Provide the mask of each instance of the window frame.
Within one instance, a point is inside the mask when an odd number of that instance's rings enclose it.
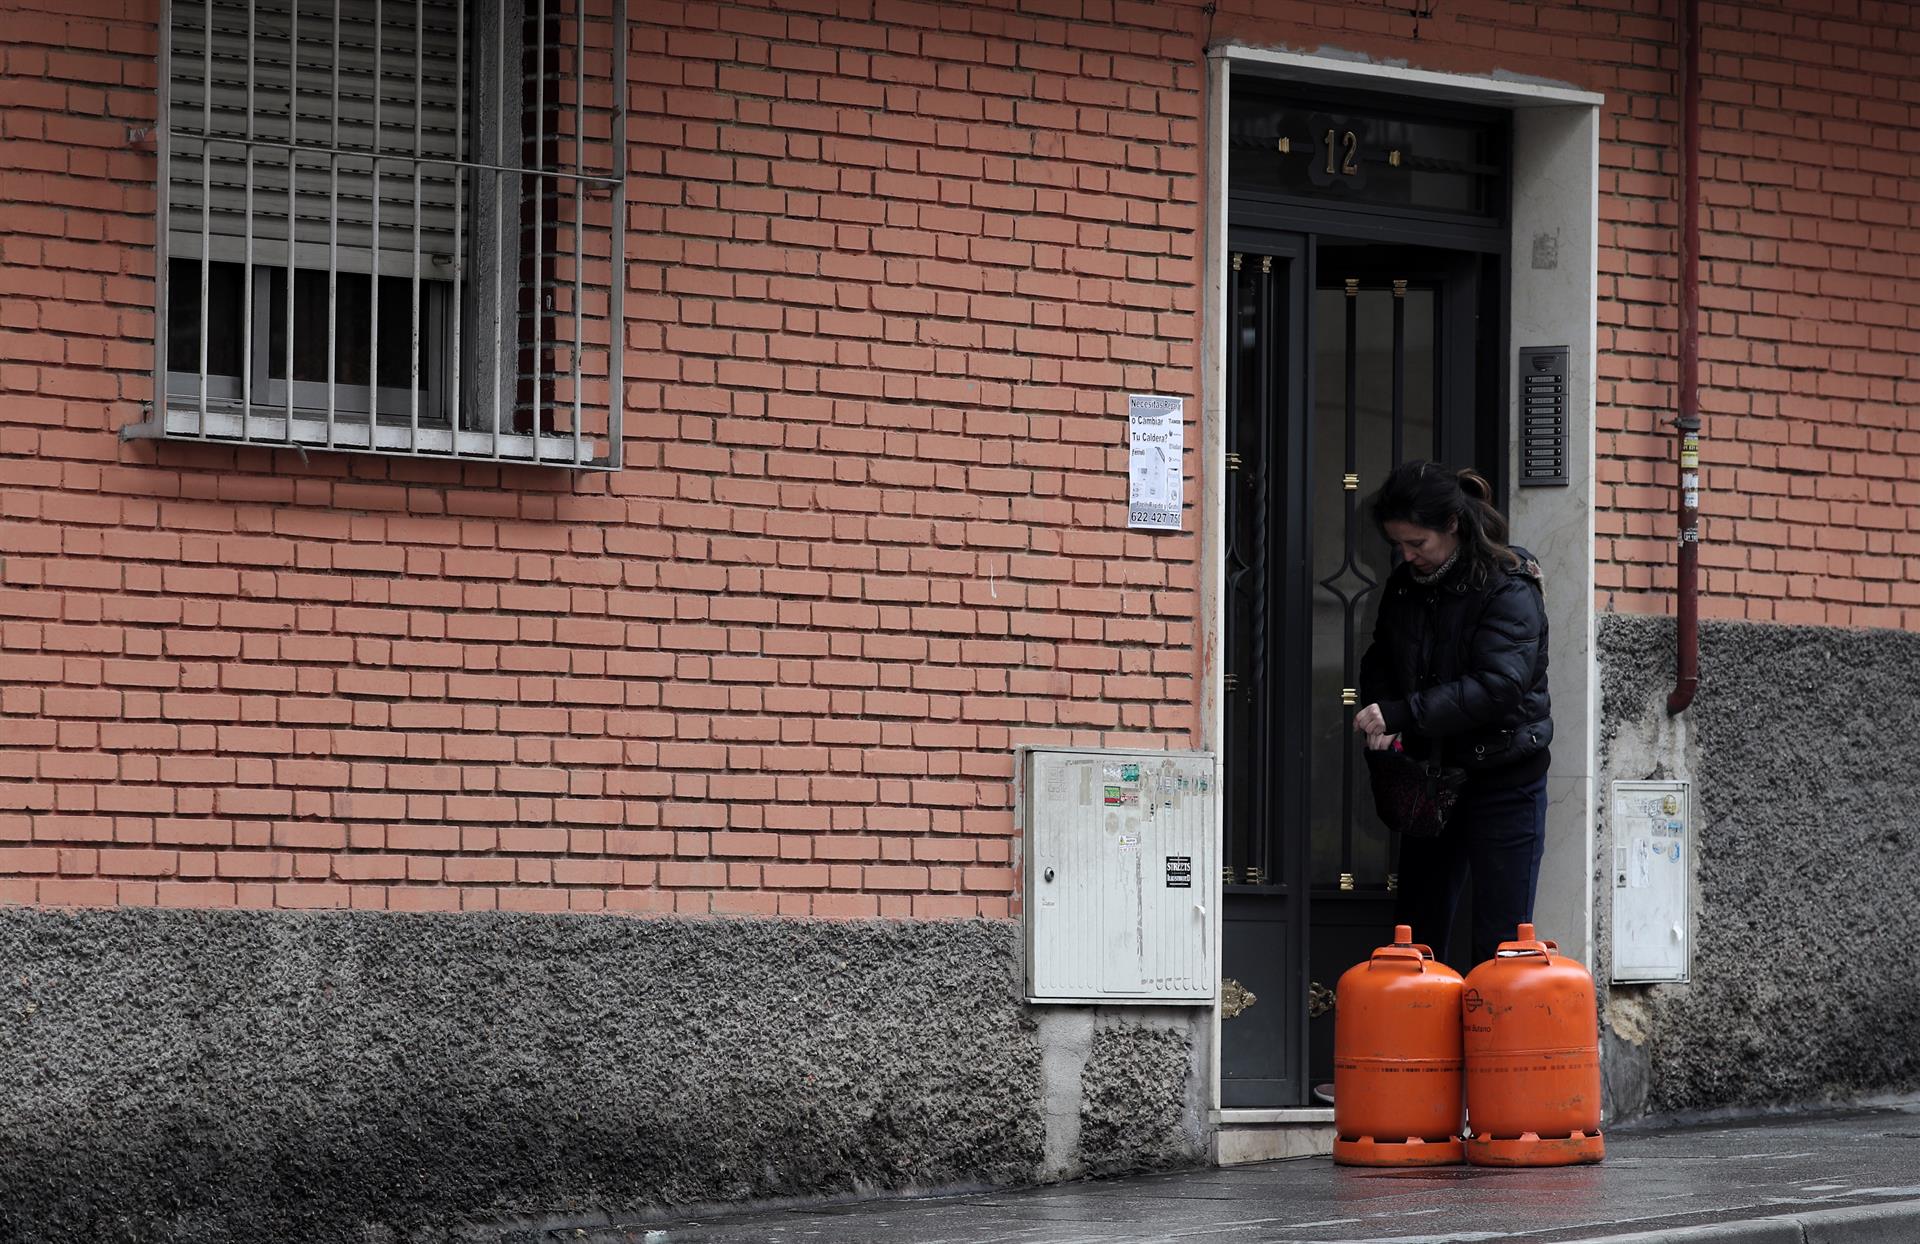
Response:
[[[622,460],[627,0],[456,0],[461,73],[456,110],[471,114],[471,125],[457,131],[455,159],[422,158],[420,146],[399,158],[380,146],[378,127],[370,151],[353,156],[375,167],[401,160],[452,167],[454,279],[425,272],[416,225],[411,270],[420,297],[409,326],[378,333],[381,341],[418,339],[418,389],[269,377],[273,276],[284,272],[281,299],[305,268],[293,192],[285,197],[285,217],[255,206],[249,189],[245,219],[285,220],[285,240],[268,243],[257,256],[249,222],[239,318],[251,313],[242,377],[170,366],[170,283],[173,246],[175,4],[212,7],[213,0],[162,0],[158,44],[154,399],[121,437],[366,452],[456,460],[618,470]],[[513,166],[501,156],[512,148],[544,154],[562,145],[545,132],[522,144],[517,124],[536,95],[557,99],[572,52],[574,167]],[[564,184],[572,196],[571,253],[536,236],[531,283],[519,275],[524,223],[509,219],[511,201],[530,183],[543,200]],[[328,245],[330,272],[366,272],[374,300],[401,251],[380,244],[377,231],[364,246]],[[592,115],[606,117],[605,169],[587,171],[589,104],[584,67],[590,56],[609,63]],[[555,319],[551,264],[573,259],[573,341],[549,338]],[[515,368],[521,349],[551,363],[556,347],[569,352],[569,370],[556,377],[535,361],[532,416],[519,398],[528,376]],[[304,95],[289,100],[286,169],[291,183],[314,157],[295,126]],[[252,42],[260,19],[248,3],[247,89],[262,79]],[[592,264],[605,264],[605,283],[585,283],[584,240],[598,227]],[[602,343],[585,336],[589,305],[603,297]],[[557,379],[572,385],[571,427],[557,427],[569,404],[548,397]],[[197,202],[204,232],[214,211],[212,183],[203,181]],[[217,263],[210,244],[180,246],[196,264]],[[571,47],[546,42],[564,19],[577,40]],[[406,9],[408,0],[376,0],[376,32],[384,12]],[[183,136],[204,146],[231,141],[204,129]],[[285,0],[300,17],[296,47],[309,41],[301,0]],[[214,76],[199,83],[207,98],[234,81]],[[589,404],[577,395],[602,384],[606,398]],[[323,206],[335,225],[342,219],[336,196]],[[589,29],[604,30],[607,47],[587,43]],[[330,64],[344,57],[345,39],[329,46]],[[585,359],[596,355],[604,371],[582,370]],[[208,308],[201,306],[201,333],[211,333]],[[515,309],[531,287],[531,312]],[[328,291],[330,313],[339,315],[336,293]],[[493,356],[495,368],[474,365]]]
[[[242,362],[249,372],[245,384],[239,373],[205,372],[206,400],[237,412],[248,391],[254,396],[255,419],[288,407],[287,380],[270,375],[273,360],[272,323],[275,312],[285,306],[285,297],[273,297],[274,278],[287,270],[279,265],[257,264],[253,266],[251,340],[256,344],[251,360]],[[450,427],[453,413],[448,384],[453,333],[448,319],[452,305],[451,282],[437,278],[420,282],[427,331],[423,332],[420,353],[422,368],[419,416],[422,427],[443,428]],[[297,416],[326,416],[330,386],[333,418],[363,423],[368,415],[369,385],[295,379],[291,404]],[[379,418],[385,421],[410,419],[413,410],[408,388],[380,384],[375,387]],[[202,372],[168,369],[167,390],[170,399],[199,401]],[[245,298],[236,315],[245,315]]]

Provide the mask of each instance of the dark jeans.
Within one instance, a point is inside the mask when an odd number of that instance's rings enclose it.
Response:
[[[1533,902],[1545,840],[1545,777],[1525,785],[1484,789],[1470,782],[1452,811],[1447,830],[1437,837],[1402,840],[1395,921],[1411,925],[1415,941],[1432,945],[1437,958],[1463,972],[1494,956],[1499,942],[1514,940],[1518,924],[1532,921]],[[1472,881],[1472,959],[1455,963],[1450,944],[1460,896],[1470,872]]]

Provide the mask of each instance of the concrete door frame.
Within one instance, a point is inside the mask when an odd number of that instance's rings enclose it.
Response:
[[[1510,513],[1516,535],[1546,566],[1556,732],[1549,782],[1548,842],[1536,904],[1544,929],[1571,956],[1586,962],[1594,939],[1593,859],[1599,692],[1594,633],[1595,362],[1597,310],[1599,94],[1502,72],[1483,77],[1417,70],[1330,50],[1306,53],[1228,43],[1208,48],[1200,506],[1202,671],[1199,679],[1201,746],[1219,752],[1224,744],[1221,655],[1225,645],[1224,582],[1226,344],[1223,320],[1228,245],[1227,126],[1229,97],[1234,76],[1254,76],[1341,91],[1363,90],[1418,99],[1445,99],[1505,109],[1513,115],[1509,377],[1522,347],[1551,345],[1569,348],[1569,486],[1513,490]],[[1210,1031],[1208,1106],[1215,1131],[1215,1158],[1223,1163],[1294,1155],[1330,1143],[1330,1109],[1220,1110],[1219,1010],[1215,1004]],[[1222,914],[1212,915],[1216,963],[1221,961]],[[1509,440],[1509,467],[1517,465],[1517,440]]]

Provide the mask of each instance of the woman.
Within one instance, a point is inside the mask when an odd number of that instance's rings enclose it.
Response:
[[[1466,771],[1460,795],[1440,836],[1402,839],[1395,921],[1408,924],[1445,962],[1459,897],[1469,873],[1472,881],[1472,964],[1489,959],[1521,922],[1529,922],[1544,844],[1545,780],[1553,731],[1548,690],[1548,639],[1540,568],[1524,550],[1507,546],[1508,524],[1491,503],[1491,487],[1481,475],[1425,462],[1411,462],[1393,471],[1371,506],[1374,519],[1401,559],[1385,583],[1373,641],[1361,664],[1362,703],[1353,727],[1373,750],[1400,745],[1411,757]]]

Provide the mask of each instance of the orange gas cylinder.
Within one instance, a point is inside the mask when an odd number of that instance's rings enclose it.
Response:
[[[1413,944],[1409,925],[1395,926],[1394,944],[1375,950],[1368,960],[1349,969],[1337,983],[1334,1049],[1335,1161],[1340,1164],[1375,1166],[1423,1166],[1461,1162],[1462,1083],[1461,976],[1433,958],[1429,947]]]
[[[1489,1166],[1553,1166],[1600,1162],[1604,1155],[1596,1005],[1593,979],[1582,964],[1558,954],[1555,943],[1537,939],[1533,924],[1520,924],[1516,941],[1501,943],[1495,958],[1476,966],[1466,978],[1463,1002],[1468,1119],[1472,1132],[1465,1145],[1468,1161]]]

